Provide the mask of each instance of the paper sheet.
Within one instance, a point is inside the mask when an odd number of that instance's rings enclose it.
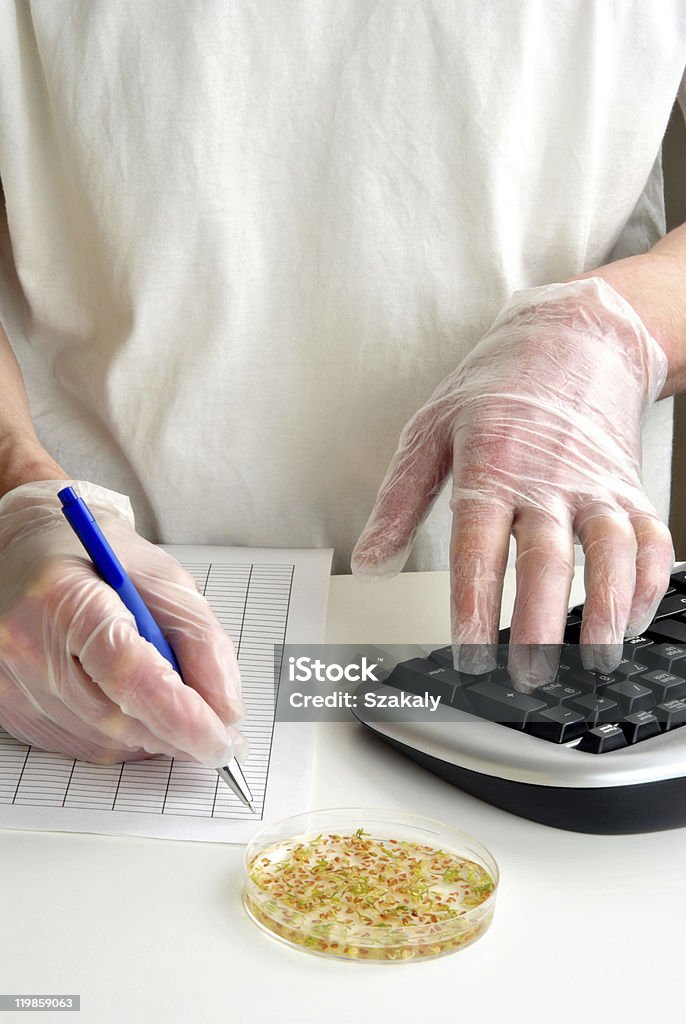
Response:
[[[274,723],[274,646],[289,643],[319,643],[323,640],[331,551],[244,549],[196,546],[164,546],[192,573],[223,626],[234,640],[243,682],[245,717],[239,728],[249,740],[250,755],[243,768],[257,806],[257,815],[247,810],[214,771],[191,762],[162,757],[109,766],[98,766],[27,746],[0,729],[0,827],[124,834],[163,838],[244,843],[266,822],[309,809],[313,744],[311,723]]]

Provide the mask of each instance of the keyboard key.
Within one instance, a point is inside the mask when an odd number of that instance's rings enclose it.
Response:
[[[555,681],[567,683],[571,677],[571,673],[573,669],[573,665],[566,662],[565,660],[560,660],[557,669]],[[564,652],[567,648],[563,648],[562,659],[564,659]]]
[[[664,644],[654,644],[650,652],[650,661],[659,668],[669,672],[672,671],[672,664],[686,659],[686,646],[683,647],[678,645]],[[686,672],[686,661],[683,667]],[[677,664],[676,670],[678,674],[679,667]]]
[[[672,586],[682,592],[686,593],[686,571],[679,571],[672,574],[670,580]]]
[[[674,699],[659,704],[655,707],[654,712],[661,724],[662,730],[666,732],[672,729],[686,724],[686,700],[680,699]]]
[[[526,732],[556,743],[563,743],[575,740],[588,730],[588,723],[581,714],[573,709],[558,705],[541,711],[528,719],[525,726]]]
[[[657,702],[662,702],[667,700],[686,696],[686,678],[681,677],[662,670],[658,670],[641,675],[637,681],[651,689]]]
[[[596,727],[586,732],[582,737],[576,749],[591,753],[598,754],[607,752],[627,746],[627,740],[623,731],[618,725],[608,723]]]
[[[486,677],[476,678],[478,677],[470,677],[471,684],[475,684],[479,682],[483,682],[487,681],[492,683],[496,683],[510,691],[513,687],[512,682],[507,670],[505,668],[499,667]]]
[[[652,690],[647,686],[630,679],[608,685],[601,694],[619,703],[625,715],[654,707],[655,701]]]
[[[469,701],[469,708],[473,713],[490,720],[522,729],[527,717],[546,708],[545,702],[488,680],[466,687],[465,694]]]
[[[417,658],[397,664],[391,672],[384,684],[415,694],[422,695],[426,692],[439,697],[443,703],[453,704],[455,689],[463,686],[466,681],[460,674],[451,669],[445,669],[426,659]]]
[[[672,618],[653,623],[647,628],[646,632],[653,640],[657,640],[662,643],[667,642],[674,642],[677,644],[686,644],[686,622]]]
[[[652,711],[642,710],[629,715],[619,724],[623,731],[629,744],[633,744],[642,740],[661,733],[660,721]]]
[[[596,691],[600,693],[604,693],[606,689],[613,685],[618,685],[623,681],[620,677],[614,674],[610,675],[598,673],[593,673],[596,681]]]
[[[427,656],[432,661],[443,668],[454,669],[452,646],[447,646],[433,651]]]
[[[651,671],[647,665],[640,664],[628,658],[623,658],[617,668],[613,670],[613,674],[620,679],[625,679]]]
[[[654,621],[674,616],[686,611],[686,594],[675,592],[673,594],[665,596],[660,603],[654,617]]]
[[[654,641],[649,637],[645,635],[636,636],[624,639],[624,657],[630,657],[633,661],[637,658],[642,661],[651,654],[649,648],[652,648]]]
[[[570,706],[582,715],[591,728],[606,722],[616,722],[621,715],[621,710],[618,704],[610,698],[593,693],[588,693],[574,700]]]
[[[547,705],[552,706],[565,704],[569,704],[574,698],[580,696],[582,691],[576,687],[564,683],[560,681],[555,681],[538,687],[535,691],[535,696],[545,701]]]
[[[599,683],[599,678],[598,674],[587,671],[581,667],[574,667],[570,673],[569,685],[573,685],[585,692],[595,692]],[[611,682],[618,682],[620,679],[612,677]],[[606,681],[610,680],[610,677],[602,677]]]

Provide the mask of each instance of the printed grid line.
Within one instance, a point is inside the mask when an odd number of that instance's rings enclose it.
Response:
[[[79,808],[83,810],[103,810],[225,818],[253,817],[232,792],[222,784],[216,772],[193,762],[161,757],[112,765],[96,765],[28,746],[0,729],[0,804]],[[273,740],[275,703],[274,646],[284,647],[295,566],[197,562],[185,565],[210,603],[218,619],[234,640],[243,682],[246,719],[241,728],[250,745],[250,758],[244,770],[261,817]]]

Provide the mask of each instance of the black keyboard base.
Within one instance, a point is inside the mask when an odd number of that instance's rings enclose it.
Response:
[[[366,722],[361,723],[391,746],[433,773],[475,797],[519,816],[560,829],[593,834],[634,834],[672,829],[686,826],[686,776],[637,785],[596,788],[576,788],[541,786],[488,776],[434,757],[380,733]]]

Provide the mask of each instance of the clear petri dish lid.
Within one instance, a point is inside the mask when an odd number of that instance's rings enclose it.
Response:
[[[488,929],[493,917],[499,878],[498,867],[491,853],[477,840],[445,823],[394,810],[349,807],[317,810],[285,819],[266,827],[248,845],[245,853],[243,903],[252,920],[271,936],[297,949],[324,956],[348,960],[392,963],[427,959],[452,953],[474,942]]]

